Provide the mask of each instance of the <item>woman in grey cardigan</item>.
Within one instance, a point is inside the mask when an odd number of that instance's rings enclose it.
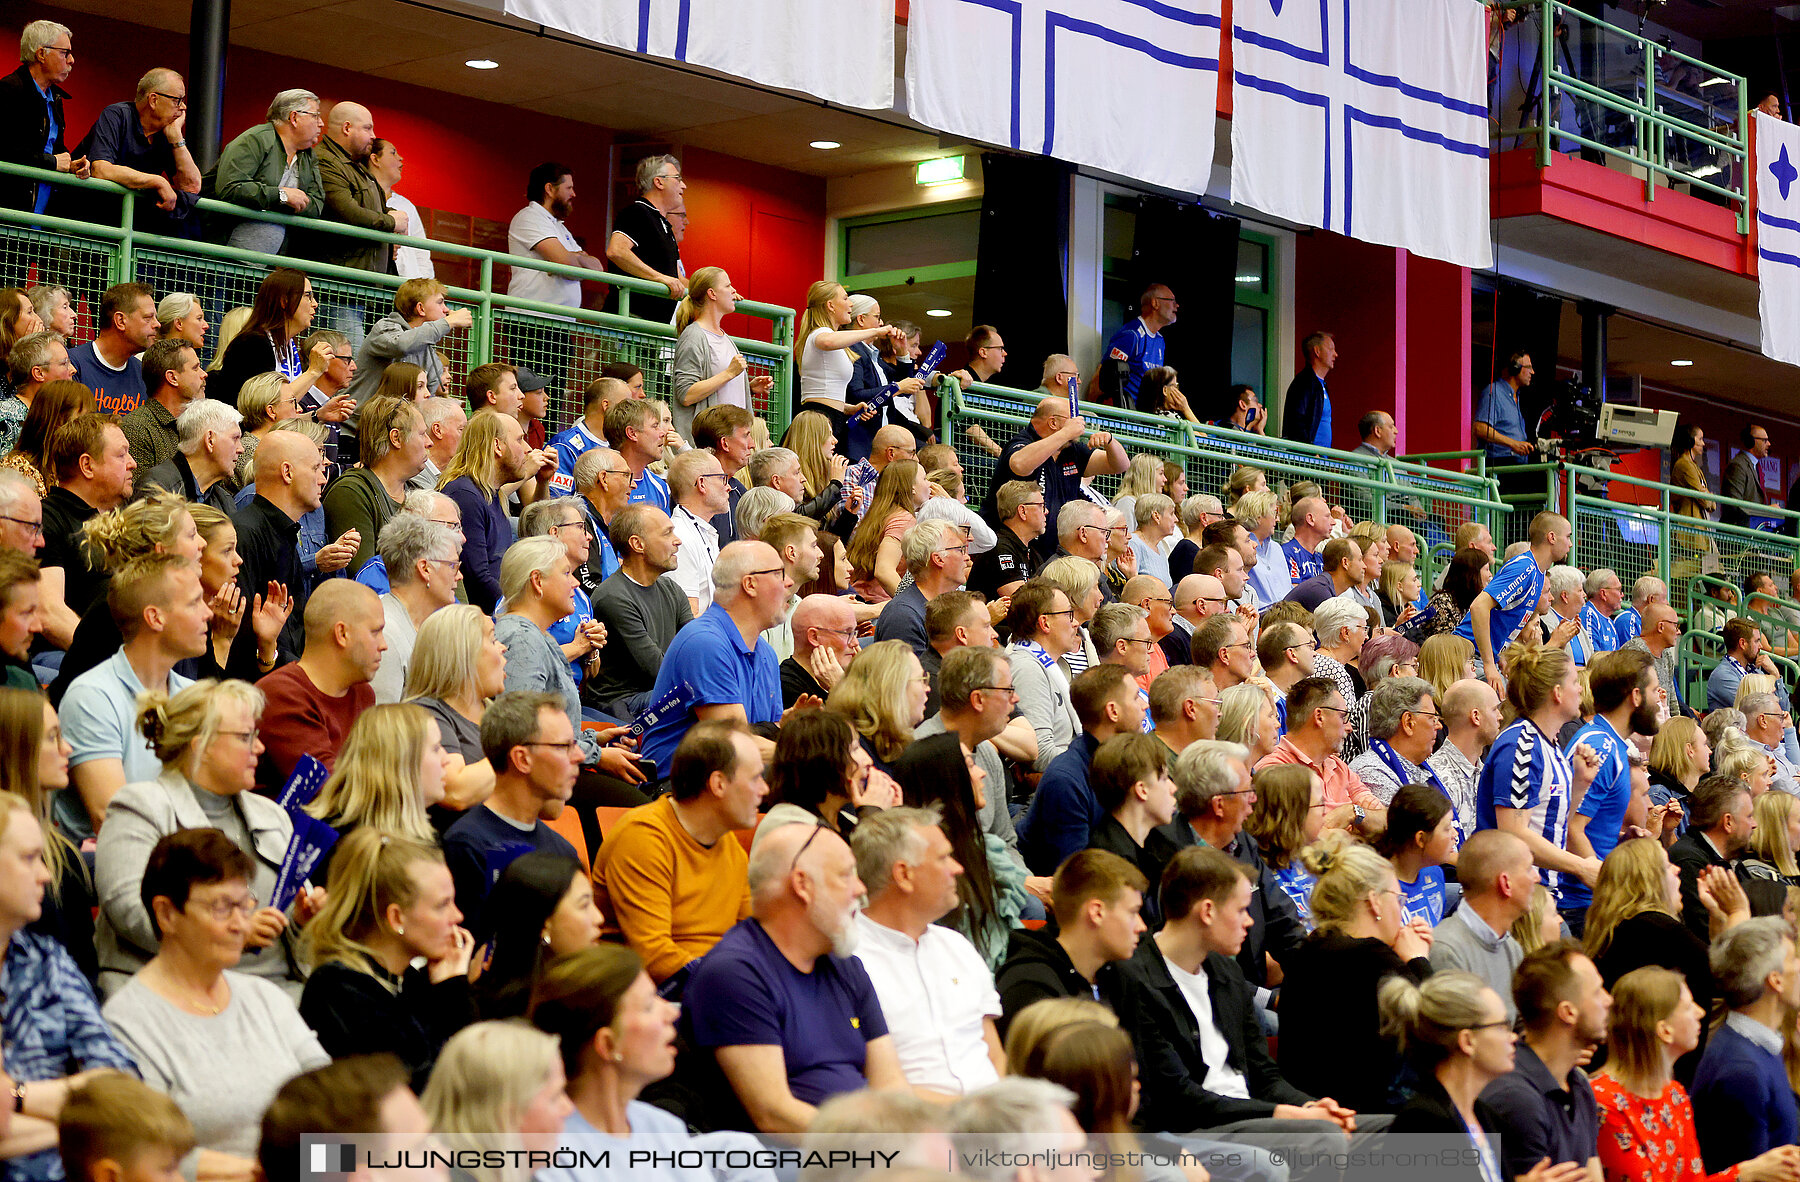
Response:
[[[746,377],[746,361],[722,325],[723,316],[735,310],[739,297],[727,273],[719,267],[703,267],[689,279],[689,294],[677,307],[675,325],[679,334],[673,363],[673,394],[670,413],[678,433],[685,439],[692,439],[694,417],[702,410],[718,404],[738,405],[754,413],[753,396],[766,396],[773,387],[773,376],[763,374]]]
[[[436,347],[449,333],[468,329],[474,321],[470,309],[449,310],[446,303],[447,287],[435,278],[413,278],[402,284],[395,293],[395,311],[385,314],[368,333],[356,354],[357,371],[343,391],[357,405],[340,434],[340,444],[354,454],[361,405],[374,395],[389,364],[406,361],[424,370],[427,388],[436,395],[442,388],[444,366]]]
[[[103,992],[112,995],[158,951],[158,934],[139,894],[149,853],[161,838],[179,830],[213,828],[224,832],[253,862],[250,892],[266,904],[272,897],[279,868],[293,832],[286,810],[253,792],[257,759],[263,748],[255,735],[264,703],[262,692],[244,681],[204,679],[169,696],[154,692],[143,699],[138,723],[165,767],[158,779],[125,785],[109,803],[97,847],[95,869],[100,908],[95,934]],[[244,956],[236,969],[278,984],[297,1002],[303,982],[292,955],[289,917],[265,904],[251,917]],[[299,922],[310,916],[311,895],[304,891],[294,908]]]

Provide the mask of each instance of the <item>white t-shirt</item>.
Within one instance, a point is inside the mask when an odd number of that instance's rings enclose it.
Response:
[[[1165,964],[1197,1021],[1199,1050],[1207,1066],[1206,1078],[1200,1083],[1206,1090],[1220,1095],[1245,1099],[1251,1098],[1246,1080],[1242,1072],[1228,1066],[1229,1046],[1216,1024],[1209,992],[1209,979],[1204,970],[1197,974],[1187,973],[1164,956]]]
[[[819,329],[806,339],[801,360],[800,394],[802,402],[812,398],[823,398],[844,401],[848,384],[854,374],[854,362],[846,350],[840,349],[826,351],[816,348],[813,342],[823,329]]]
[[[395,248],[396,273],[403,278],[435,278],[435,272],[429,251],[423,248],[404,246]],[[388,196],[386,207],[391,211],[400,211],[406,214],[408,227],[405,233],[408,237],[421,239],[425,237],[418,208],[409,199],[396,191]]]
[[[727,334],[713,332],[702,325],[712,363],[712,373],[723,373],[739,353],[738,348]],[[728,404],[750,409],[747,369],[714,391],[708,405]]]
[[[687,597],[697,601],[696,617],[710,606],[713,598],[712,570],[719,553],[718,533],[708,519],[700,518],[678,504],[671,515],[675,533],[681,544],[677,552],[677,566],[670,576]]]
[[[952,929],[930,924],[919,941],[858,914],[855,920],[859,934],[856,956],[862,963],[879,999],[907,1083],[952,1094],[968,1094],[996,1081],[998,1077],[985,1040],[985,1019],[1000,1017],[1001,1008],[990,970],[968,939]]]
[[[571,254],[579,253],[581,248],[565,224],[540,203],[533,202],[514,215],[508,229],[508,251],[514,255],[527,256],[535,254],[536,244],[546,239],[555,239]],[[521,298],[576,307],[581,305],[581,288],[580,281],[525,268],[514,267],[509,280],[508,294]]]

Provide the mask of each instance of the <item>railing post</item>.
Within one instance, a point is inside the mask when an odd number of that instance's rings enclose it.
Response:
[[[1541,32],[1540,45],[1541,60],[1539,74],[1540,80],[1540,123],[1538,163],[1541,170],[1550,167],[1551,149],[1550,134],[1556,123],[1553,115],[1556,97],[1553,93],[1552,73],[1554,68],[1554,28],[1560,5],[1556,0],[1544,0],[1540,9]]]
[[[1663,518],[1659,534],[1658,557],[1658,577],[1662,579],[1666,587],[1670,584],[1672,565],[1672,523],[1673,517],[1670,494],[1666,489],[1659,493],[1659,503]]]
[[[475,365],[485,364],[492,359],[494,331],[493,319],[494,313],[492,280],[493,272],[493,259],[484,257],[481,261],[479,288],[482,298],[471,338],[472,369]]]
[[[131,282],[136,279],[135,270],[134,218],[135,208],[134,193],[128,190],[121,197],[120,225],[122,234],[113,258],[113,275],[112,280],[113,284]]]

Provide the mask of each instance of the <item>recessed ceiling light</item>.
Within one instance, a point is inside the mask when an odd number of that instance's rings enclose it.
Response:
[[[822,150],[834,150],[840,148],[841,144],[837,141],[829,140],[816,140],[810,142],[809,146],[815,149]]]
[[[1690,367],[1695,364],[1692,360],[1682,359],[1677,359],[1670,362],[1673,367]]]
[[[927,316],[937,318],[947,318],[951,316],[952,312],[946,309],[929,309],[925,312]]]
[[[482,59],[473,59],[465,61],[465,66],[479,70],[490,70],[499,68],[499,63],[493,60],[484,58]]]
[[[1260,283],[1263,277],[1258,274],[1244,274],[1235,276],[1235,281],[1240,284],[1247,284]]]

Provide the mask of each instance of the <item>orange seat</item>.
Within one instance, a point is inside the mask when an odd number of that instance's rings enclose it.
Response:
[[[591,858],[579,816],[574,809],[565,807],[554,820],[546,822],[551,828],[565,838],[575,847],[579,861],[585,870],[591,871]]]
[[[1046,925],[1047,920],[1041,919],[1021,920],[1021,925],[1024,929],[1031,930],[1042,930]]]
[[[595,811],[603,838],[611,832],[618,822],[630,809],[623,807],[597,807]]]
[[[748,828],[734,831],[736,837],[747,853],[750,849],[756,833],[756,828]]]

